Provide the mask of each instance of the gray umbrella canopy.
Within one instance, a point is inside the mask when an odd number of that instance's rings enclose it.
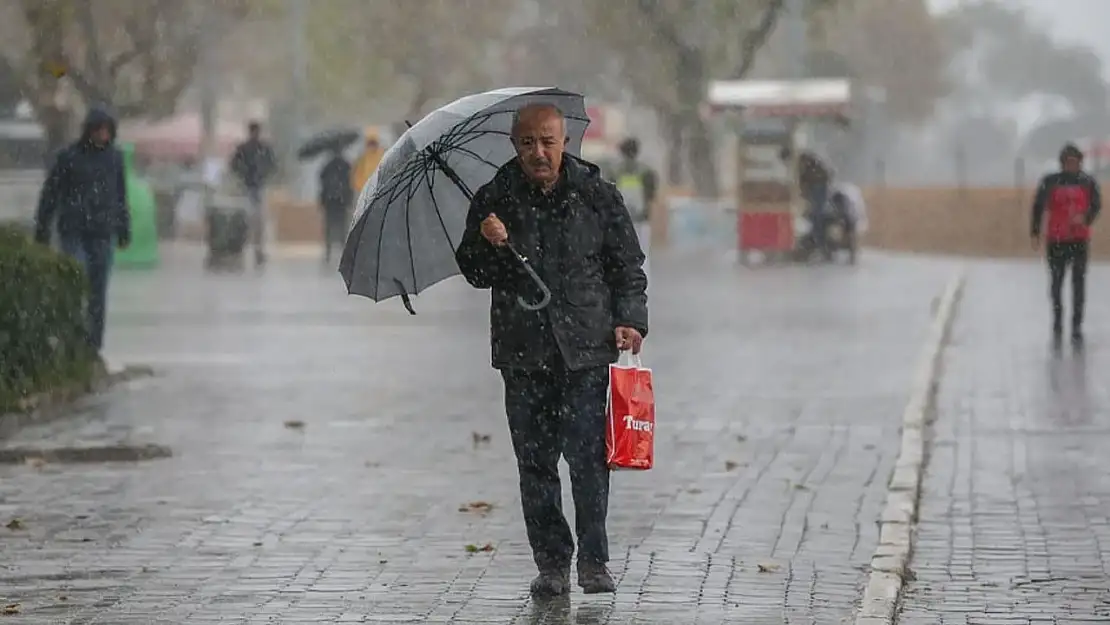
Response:
[[[407,130],[383,156],[380,165],[360,193],[353,222],[339,267],[350,293],[379,301],[396,296],[413,295],[440,281],[460,273],[453,254],[462,236],[472,193],[491,179],[498,169],[516,155],[510,141],[513,114],[524,105],[544,103],[556,106],[566,115],[569,154],[580,155],[582,139],[589,122],[583,96],[556,88],[508,88],[467,96],[434,111]]]

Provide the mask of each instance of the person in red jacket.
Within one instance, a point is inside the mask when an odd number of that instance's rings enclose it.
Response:
[[[1053,338],[1059,340],[1063,332],[1063,314],[1062,291],[1064,277],[1070,266],[1072,287],[1072,341],[1079,344],[1083,339],[1082,327],[1085,298],[1086,275],[1089,253],[1090,229],[1101,209],[1100,190],[1094,178],[1082,171],[1083,153],[1074,144],[1066,144],[1060,154],[1061,171],[1047,175],[1040,182],[1032,210],[1031,235],[1034,246],[1039,248],[1043,236],[1050,273],[1050,289],[1053,311]]]

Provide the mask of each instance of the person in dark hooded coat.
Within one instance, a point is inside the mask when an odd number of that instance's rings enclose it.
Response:
[[[59,153],[43,185],[36,216],[35,240],[48,245],[55,226],[62,251],[76,259],[83,266],[89,285],[87,312],[87,338],[90,346],[99,352],[103,344],[108,283],[115,245],[126,249],[131,239],[130,217],[126,201],[125,170],[122,153],[115,148],[116,120],[106,111],[94,108],[86,116],[80,138]]]

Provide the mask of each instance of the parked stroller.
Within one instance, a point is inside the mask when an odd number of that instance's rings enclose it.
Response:
[[[250,226],[246,198],[229,186],[227,180],[211,194],[205,207],[206,219],[206,241],[208,252],[205,261],[205,267],[210,270],[241,270],[245,267],[244,252],[248,239]]]

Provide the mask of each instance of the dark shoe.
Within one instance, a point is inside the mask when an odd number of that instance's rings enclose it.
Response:
[[[1081,328],[1073,328],[1071,335],[1071,342],[1075,345],[1081,345],[1084,341],[1084,336]]]
[[[1054,339],[1059,340],[1063,335],[1063,323],[1058,318],[1053,322],[1052,331],[1052,335]]]
[[[569,594],[570,590],[569,575],[569,570],[542,570],[532,581],[530,585],[530,591],[533,597],[540,598],[551,598]]]
[[[578,584],[583,590],[585,594],[613,593],[616,589],[616,584],[607,568],[604,564],[587,563],[579,563],[578,568]]]

